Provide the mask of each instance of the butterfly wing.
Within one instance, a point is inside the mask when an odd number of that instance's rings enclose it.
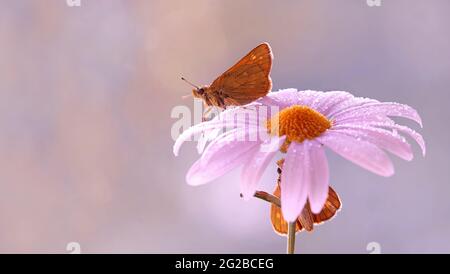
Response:
[[[298,216],[297,223],[300,223],[305,230],[310,231],[312,231],[314,227],[314,223],[313,214],[311,211],[310,205],[309,202],[307,202],[304,207],[300,215]]]
[[[272,89],[272,83],[270,75],[273,57],[271,49],[268,43],[263,43],[255,48],[233,66],[216,79],[211,85],[209,89],[210,97],[217,97],[221,98],[225,105],[245,105],[267,94]]]
[[[283,218],[281,208],[274,204],[271,204],[271,221],[273,229],[279,234],[282,235],[287,235],[288,228],[288,224],[286,220]],[[274,192],[273,191],[273,195],[279,198],[281,193],[279,185],[277,183],[277,186]],[[302,224],[298,220],[296,223],[296,232],[303,230]]]
[[[333,189],[333,188],[329,187],[328,196],[324,206],[322,210],[319,214],[313,214],[314,222],[316,224],[320,224],[330,219],[334,216],[335,216],[336,212],[340,210],[341,206],[341,202],[337,194]]]

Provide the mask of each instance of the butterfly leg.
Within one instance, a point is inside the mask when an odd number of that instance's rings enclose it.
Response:
[[[226,106],[224,98],[222,96],[218,96],[217,99],[218,103],[218,107],[224,109],[226,109]]]
[[[208,121],[207,120],[206,118],[207,116],[211,111],[213,107],[212,106],[208,106],[204,112],[203,113],[202,118],[202,122]]]

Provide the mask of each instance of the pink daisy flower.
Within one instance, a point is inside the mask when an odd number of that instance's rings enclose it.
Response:
[[[402,117],[415,121],[422,127],[421,118],[414,109],[406,105],[390,102],[382,102],[372,99],[356,97],[347,92],[339,91],[324,92],[316,91],[298,91],[293,88],[270,93],[266,96],[244,107],[238,107],[226,110],[210,121],[201,123],[190,128],[181,134],[174,144],[174,154],[178,155],[181,144],[200,132],[206,137],[199,142],[200,159],[193,164],[186,176],[187,182],[192,185],[199,185],[212,181],[239,166],[243,166],[240,185],[242,195],[247,199],[253,196],[257,189],[261,176],[271,161],[278,152],[283,153],[285,158],[281,180],[281,207],[284,218],[289,222],[295,222],[308,200],[314,214],[320,213],[328,197],[329,177],[329,170],[325,151],[325,147],[340,155],[344,158],[376,174],[387,177],[394,174],[394,167],[386,151],[406,160],[413,160],[413,153],[410,145],[400,133],[407,135],[417,142],[425,156],[425,144],[421,135],[408,127],[397,124],[389,117]],[[251,109],[256,110],[256,115],[244,116],[238,114],[248,113]],[[203,149],[208,140],[212,141]],[[263,108],[266,112],[261,116]],[[219,131],[228,128],[223,132]]]

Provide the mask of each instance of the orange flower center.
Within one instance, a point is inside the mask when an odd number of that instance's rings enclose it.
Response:
[[[281,111],[275,115],[269,120],[267,122],[267,127],[269,134],[281,136],[279,137],[286,135],[286,141],[285,145],[289,145],[293,141],[300,143],[307,139],[311,140],[319,136],[332,126],[332,122],[319,112],[309,107],[300,105],[294,105]]]

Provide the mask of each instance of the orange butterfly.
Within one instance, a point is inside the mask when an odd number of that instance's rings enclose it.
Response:
[[[225,110],[227,106],[238,106],[250,103],[257,99],[266,95],[272,89],[272,82],[270,77],[270,73],[272,65],[273,57],[271,49],[268,43],[262,43],[251,51],[233,66],[217,78],[211,85],[199,87],[189,82],[183,78],[182,79],[194,87],[192,94],[194,97],[202,99],[207,107],[217,107]]]

